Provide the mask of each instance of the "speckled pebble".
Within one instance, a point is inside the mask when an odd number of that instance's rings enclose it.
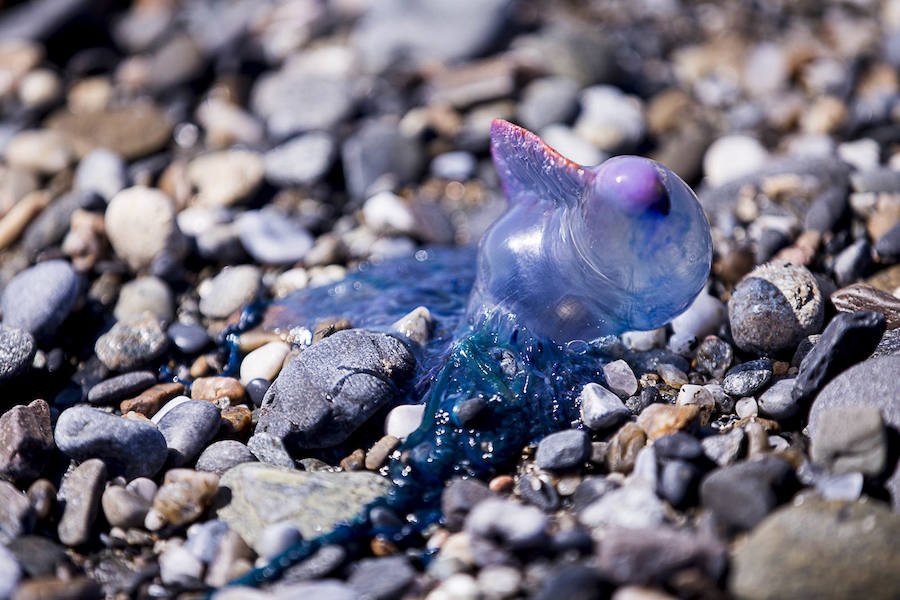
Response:
[[[166,350],[168,346],[168,339],[157,317],[145,315],[117,322],[110,330],[99,338],[95,345],[95,352],[102,363],[111,370],[122,371],[133,369],[150,363],[161,356]]]

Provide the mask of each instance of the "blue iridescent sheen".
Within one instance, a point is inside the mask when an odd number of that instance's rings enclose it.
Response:
[[[597,167],[580,167],[562,157],[529,132],[500,120],[492,128],[492,152],[509,201],[508,209],[484,235],[476,255],[472,248],[422,250],[413,258],[366,266],[336,284],[301,291],[267,307],[264,325],[272,330],[311,326],[324,317],[347,317],[358,327],[385,332],[395,320],[420,304],[428,307],[437,321],[433,337],[424,347],[413,346],[420,364],[419,378],[406,403],[427,403],[423,425],[404,442],[388,469],[393,486],[388,495],[369,506],[386,506],[407,518],[407,525],[396,530],[374,529],[366,513],[318,538],[304,541],[234,583],[255,585],[274,578],[286,567],[310,555],[320,546],[380,535],[401,547],[441,516],[437,507],[444,482],[455,476],[486,478],[515,461],[523,447],[554,431],[578,424],[578,393],[585,382],[601,380],[604,335],[661,326],[682,312],[706,283],[711,257],[709,226],[690,188],[665,167],[639,157],[616,157]],[[459,422],[459,405],[472,398],[483,399],[486,413],[476,426]]]

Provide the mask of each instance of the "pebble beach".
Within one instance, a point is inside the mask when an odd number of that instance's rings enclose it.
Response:
[[[900,589],[900,1],[480,0],[34,0],[0,4],[0,599],[439,600],[896,599]],[[405,440],[442,419],[421,402],[441,353],[454,341],[474,272],[474,245],[508,205],[489,148],[494,118],[526,127],[573,162],[592,166],[623,153],[653,158],[693,188],[709,222],[714,254],[708,283],[686,311],[660,329],[603,337],[593,379],[572,392],[571,423],[526,444],[486,478],[455,476],[439,483],[432,519],[377,503],[391,493],[393,466],[411,461]],[[250,585],[247,580],[303,541],[314,540],[365,514],[368,534],[325,545]],[[473,397],[457,405],[453,415],[463,429],[515,430],[518,424],[490,418],[489,398]],[[516,368],[514,358],[497,354],[498,369]]]

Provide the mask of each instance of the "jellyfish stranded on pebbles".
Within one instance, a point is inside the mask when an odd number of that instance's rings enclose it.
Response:
[[[315,310],[353,314],[358,326],[374,329],[385,326],[384,314],[373,314],[373,298],[393,297],[392,304],[378,304],[381,313],[392,311],[408,312],[416,306],[399,306],[413,281],[417,298],[435,298],[434,313],[447,322],[420,355],[420,382],[410,390],[427,390],[409,401],[426,405],[422,422],[393,455],[387,471],[393,486],[385,496],[368,505],[357,518],[317,538],[302,541],[234,583],[256,585],[278,577],[281,571],[322,547],[373,534],[369,513],[387,507],[397,514],[415,513],[416,517],[388,532],[382,523],[377,533],[402,548],[405,540],[440,517],[439,501],[444,482],[455,476],[486,478],[515,461],[524,446],[570,426],[579,416],[579,393],[586,383],[600,379],[605,358],[600,344],[592,343],[600,336],[663,326],[688,307],[707,281],[711,260],[711,242],[708,223],[691,189],[674,174],[658,163],[635,156],[615,157],[596,167],[582,167],[567,160],[531,132],[497,119],[491,129],[493,156],[510,203],[505,213],[488,229],[479,245],[476,274],[460,265],[466,251],[432,252],[431,257],[388,267],[406,275],[402,283],[375,268],[361,272],[337,305],[334,295],[320,296],[313,289],[298,309],[290,298],[275,313],[313,320]],[[480,399],[479,419],[464,418],[463,409],[473,398]],[[462,298],[471,289],[467,306]]]

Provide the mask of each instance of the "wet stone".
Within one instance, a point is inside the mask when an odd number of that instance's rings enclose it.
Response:
[[[818,342],[803,359],[794,385],[793,396],[796,401],[803,403],[810,402],[821,388],[842,371],[862,360],[866,359],[874,350],[885,331],[886,321],[882,314],[870,311],[860,311],[852,313],[840,313],[829,323]]]
[[[231,491],[229,504],[218,508],[218,517],[224,520],[254,548],[258,548],[259,534],[270,524],[283,521],[293,522],[306,539],[331,530],[335,524],[354,518],[365,505],[387,492],[390,482],[380,476],[366,472],[338,473],[294,471],[258,463],[245,463],[232,468],[224,474],[219,485]]]
[[[161,356],[166,350],[168,346],[168,340],[158,320],[151,316],[143,316],[117,322],[109,331],[98,338],[94,348],[99,359],[110,369],[116,371],[126,371],[142,366],[153,361]]]
[[[191,398],[195,400],[203,400],[214,403],[219,406],[228,406],[232,404],[238,403],[244,399],[245,395],[245,390],[238,380],[230,377],[202,377],[194,380],[191,386]]]
[[[210,344],[211,340],[205,329],[199,325],[176,322],[169,326],[167,330],[167,334],[172,344],[182,353],[189,356],[199,353]]]
[[[731,396],[742,397],[754,395],[766,386],[771,379],[773,374],[771,361],[766,359],[760,359],[743,363],[732,368],[728,371],[722,383],[723,390]]]
[[[214,404],[200,400],[190,400],[175,407],[162,418],[158,424],[159,430],[165,438],[169,454],[169,460],[172,465],[178,467],[189,463],[204,449],[206,445],[218,432],[220,425],[220,411]]]
[[[78,297],[79,282],[77,274],[68,262],[61,260],[50,260],[38,264],[23,271],[10,280],[0,296],[0,310],[3,316],[3,325],[9,328],[24,330],[32,335],[39,341],[52,338],[73,307]]]
[[[129,479],[144,476],[151,477],[157,473],[165,461],[167,455],[166,440],[153,424],[123,418],[89,407],[74,407],[61,412],[54,432],[56,444],[62,452],[79,461],[95,458],[103,459],[111,475],[122,475]]]
[[[246,394],[253,403],[253,405],[259,407],[263,401],[266,393],[271,384],[268,379],[260,378],[255,378],[246,383],[245,388]]]
[[[49,459],[54,447],[50,418],[50,408],[44,400],[37,399],[26,406],[14,406],[0,417],[0,475],[11,480],[24,483],[37,478]]]
[[[810,456],[814,462],[825,466],[832,472],[838,474],[857,472],[870,476],[878,476],[883,471],[887,461],[887,435],[880,411],[876,407],[863,405],[856,407],[835,407],[821,411],[818,417],[817,426],[811,440]]]
[[[66,475],[60,488],[60,496],[63,501],[63,513],[58,528],[60,542],[69,546],[76,546],[86,543],[90,537],[91,528],[98,514],[101,496],[107,477],[106,465],[100,459],[91,459],[84,462]]]
[[[91,387],[87,396],[89,403],[97,405],[112,405],[139,394],[154,385],[157,380],[155,374],[150,371],[134,371],[107,379]]]
[[[313,345],[291,360],[269,389],[260,412],[257,433],[269,433],[283,440],[285,444],[302,448],[322,448],[339,443],[345,439],[377,410],[391,402],[398,388],[406,384],[415,366],[415,359],[406,345],[392,336],[351,329],[337,332]],[[337,381],[343,382],[338,393],[331,395]]]

